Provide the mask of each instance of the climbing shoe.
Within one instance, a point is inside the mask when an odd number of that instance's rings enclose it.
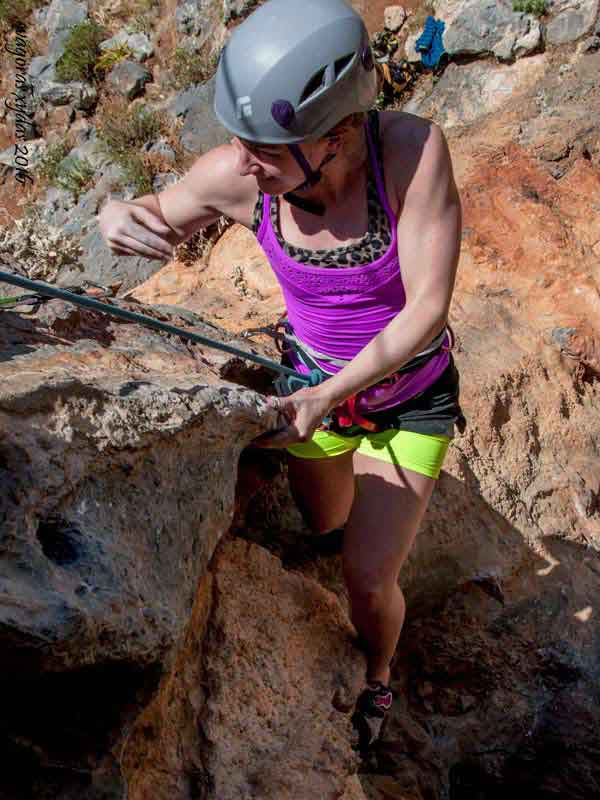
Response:
[[[355,740],[352,745],[353,749],[362,752],[367,752],[380,736],[382,725],[397,693],[381,681],[369,681],[367,686],[358,697],[351,721],[356,733]]]

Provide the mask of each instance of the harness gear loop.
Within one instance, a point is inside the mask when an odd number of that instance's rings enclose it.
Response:
[[[371,432],[379,432],[383,428],[372,421],[368,420],[358,413],[355,406],[358,394],[354,394],[333,409],[331,413],[334,414],[338,424],[342,427],[349,427],[355,424],[360,426]]]

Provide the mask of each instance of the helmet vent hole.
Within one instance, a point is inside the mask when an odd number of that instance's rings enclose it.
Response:
[[[335,76],[336,78],[340,75],[353,59],[354,55],[355,54],[351,53],[342,58],[335,60]]]
[[[304,89],[300,98],[300,104],[316,93],[321,89],[324,83],[324,79],[326,68],[323,68],[316,73],[307,84]]]

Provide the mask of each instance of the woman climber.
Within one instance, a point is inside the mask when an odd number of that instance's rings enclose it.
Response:
[[[378,737],[395,693],[391,688],[391,666],[407,608],[398,578],[421,523],[454,432],[466,424],[459,405],[459,377],[451,354],[452,336],[447,323],[460,249],[461,207],[446,140],[439,126],[404,111],[372,111],[378,90],[378,72],[363,19],[343,0],[268,0],[235,29],[221,53],[216,74],[215,113],[233,139],[204,153],[176,185],[132,201],[109,201],[99,216],[101,231],[114,253],[171,256],[174,246],[224,215],[254,231],[281,285],[287,312],[284,363],[300,372],[322,371],[322,383],[269,399],[280,412],[282,428],[255,439],[254,446],[287,449],[291,493],[314,533],[343,532],[342,565],[350,600],[352,621],[367,649],[367,672],[352,718],[359,750],[367,750]]]

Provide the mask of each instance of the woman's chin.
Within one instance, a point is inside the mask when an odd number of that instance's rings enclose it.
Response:
[[[288,189],[276,178],[257,178],[257,184],[260,190],[273,195],[284,194]]]

